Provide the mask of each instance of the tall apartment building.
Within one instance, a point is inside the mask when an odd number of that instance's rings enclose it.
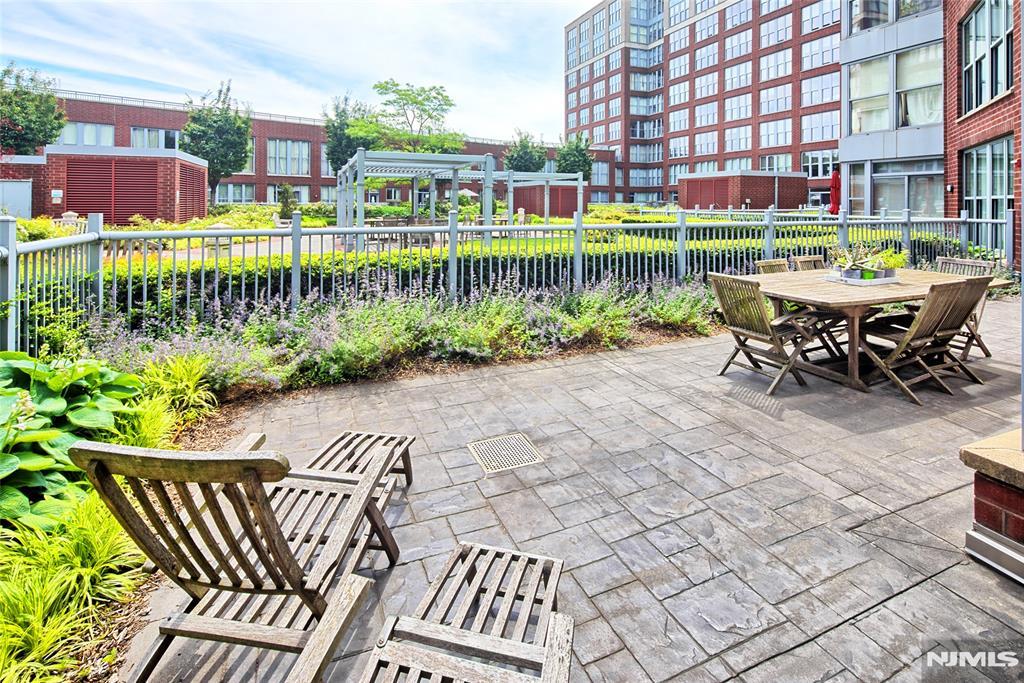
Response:
[[[942,0],[852,0],[843,3],[841,41],[843,128],[839,149],[842,166],[844,208],[854,214],[912,211],[914,215],[943,216],[945,207],[944,114],[944,37],[948,37],[944,25]],[[957,53],[952,41],[945,42],[945,52]]]
[[[679,178],[753,170],[806,173],[809,180],[808,204],[828,203],[831,171],[838,166],[840,122],[840,0],[606,0],[565,27],[566,135],[581,134],[616,151],[616,160],[608,172],[614,180],[610,201],[675,201]]]

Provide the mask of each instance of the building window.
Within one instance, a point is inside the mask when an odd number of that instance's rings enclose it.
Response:
[[[887,23],[889,19],[889,0],[850,0],[851,34]]]
[[[725,99],[725,121],[733,121],[750,118],[752,114],[752,97],[750,93]]]
[[[760,123],[759,130],[759,146],[763,148],[787,146],[792,144],[792,120],[788,118],[784,119],[774,120]]]
[[[801,31],[804,35],[840,22],[840,0],[820,0],[801,9]]]
[[[310,175],[310,142],[304,141],[273,139],[268,139],[267,170],[268,175],[297,175],[306,176]]]
[[[792,84],[788,83],[784,85],[760,90],[760,106],[759,111],[760,115],[765,115],[772,114],[784,111],[788,111],[792,109]]]
[[[792,0],[760,0],[760,15],[763,16],[788,6],[792,5]]]
[[[567,129],[574,129],[577,125],[577,116],[576,112],[571,112],[567,114],[566,123],[567,121]]]
[[[943,45],[939,43],[896,54],[896,83],[898,103],[898,127],[916,126],[941,123],[943,119]]]
[[[694,70],[698,71],[716,66],[718,62],[719,43],[712,43],[708,45],[697,49],[694,54]]]
[[[694,95],[695,99],[699,99],[716,95],[718,92],[718,71],[695,78],[694,83]]]
[[[631,122],[630,131],[631,137],[637,139],[657,139],[663,137],[663,128],[662,119],[658,118],[653,120],[635,120]]]
[[[337,202],[337,185],[322,185],[320,188],[320,202],[335,203]]]
[[[810,178],[830,178],[834,170],[839,169],[839,155],[838,150],[817,150],[819,151],[805,152],[801,153],[801,166],[804,173]]]
[[[694,127],[699,128],[718,124],[718,102],[712,102],[705,104],[699,105],[694,108]]]
[[[309,203],[309,186],[302,185],[300,186],[292,186],[293,195],[295,200],[300,203]],[[276,203],[280,201],[279,193],[278,191],[280,186],[275,184],[267,185],[267,201],[270,203]]]
[[[1013,82],[1013,2],[1006,0],[981,0],[976,9],[963,20],[960,31],[960,62],[962,74],[962,112],[966,114],[1007,91]]]
[[[690,71],[690,54],[685,54],[670,59],[669,64],[669,80],[688,75]]]
[[[607,136],[609,140],[614,140],[621,139],[621,121],[614,121],[616,122],[609,123],[607,127]]]
[[[670,106],[673,106],[685,103],[689,101],[690,91],[690,85],[689,81],[685,81],[671,85],[669,89],[669,98]]]
[[[839,110],[801,116],[801,142],[806,143],[839,139]]]
[[[661,113],[663,109],[663,102],[661,94],[649,96],[632,96],[630,99],[630,114],[647,116]]]
[[[589,86],[585,86],[578,91],[578,95],[580,104],[588,104],[590,97],[590,90]]]
[[[699,161],[694,164],[693,172],[696,174],[709,173],[714,173],[719,170],[717,161]]]
[[[638,187],[662,186],[662,169],[660,168],[631,168],[629,172],[630,185]]]
[[[611,71],[621,68],[622,64],[622,54],[621,50],[616,50],[608,55],[608,70]]]
[[[709,132],[696,134],[693,136],[694,144],[694,156],[718,154],[718,131]]]
[[[889,103],[890,75],[889,56],[853,64],[849,67],[850,79],[850,106],[851,110],[850,127],[852,134],[864,133],[890,129]]]
[[[603,80],[595,82],[592,86],[593,98],[595,100],[605,97],[606,93],[606,82]]]
[[[617,93],[621,91],[622,73],[610,76],[608,80],[608,89],[609,93]]]
[[[320,171],[322,177],[335,177],[335,172],[330,163],[327,157],[327,146],[326,142],[320,142]]]
[[[615,98],[608,101],[608,117],[613,118],[617,117],[621,115],[622,103],[622,98]]]
[[[663,160],[663,145],[660,143],[657,144],[630,145],[629,161],[632,163],[655,163]]]
[[[873,212],[901,212],[909,208],[914,215],[936,216],[942,215],[943,205],[943,167],[941,159],[925,159],[917,161],[909,161],[876,163],[872,165],[871,190],[871,204]]]
[[[690,44],[689,35],[690,37],[690,28],[687,26],[670,34],[669,39],[669,46],[670,52],[674,53],[687,48]]]
[[[752,161],[750,157],[738,157],[736,158],[729,158],[724,160],[724,171],[740,171],[751,170]]]
[[[840,100],[840,76],[839,72],[832,73],[807,79],[801,80],[801,106],[807,107]]]
[[[590,182],[593,185],[609,185],[609,162],[594,162],[592,165],[592,170]]]
[[[385,187],[385,201],[390,202],[401,202],[401,193],[400,188],[396,187]]]
[[[56,144],[67,145],[98,146],[110,147],[114,145],[114,125],[77,122],[67,122]]]
[[[749,151],[751,148],[751,143],[752,127],[749,125],[725,129],[725,152]]]
[[[216,199],[217,203],[253,203],[255,199],[254,195],[255,189],[255,184],[247,184],[223,183],[218,184],[216,192]]]
[[[592,142],[595,144],[603,144],[606,138],[605,135],[605,126],[601,125],[602,126],[595,126],[592,130]]]
[[[678,110],[669,112],[669,132],[676,132],[689,129],[689,108],[684,108]]]
[[[159,149],[178,149],[180,133],[178,130],[171,130],[148,128],[132,127],[130,134],[131,147],[136,148]]]
[[[727,67],[724,72],[725,76],[725,92],[750,86],[752,77],[752,63],[748,61],[733,66]]]
[[[677,185],[681,177],[689,173],[689,164],[685,163],[675,164],[669,166],[669,185]]]
[[[775,19],[760,24],[760,41],[759,45],[762,49],[773,46],[785,41],[792,39],[792,14],[785,14]]]
[[[237,174],[254,174],[256,166],[256,138],[252,137],[250,140],[247,159],[245,167]]]
[[[792,172],[792,154],[772,154],[770,155],[764,155],[760,157],[760,170],[770,172]]]
[[[690,17],[690,0],[669,0],[669,26],[674,26],[681,23]]]
[[[578,112],[579,118],[579,125],[584,126],[589,125],[590,121],[590,108],[583,108]]]
[[[801,69],[806,71],[824,66],[829,64],[838,63],[839,59],[839,45],[840,33],[836,33],[805,43],[801,47],[802,53]]]
[[[760,81],[763,82],[791,75],[792,71],[792,49],[788,48],[781,51],[768,54],[760,57]]]
[[[592,106],[592,121],[596,122],[605,119],[606,115],[606,103],[600,103]]]
[[[726,37],[725,42],[725,55],[724,57],[726,61],[746,55],[750,53],[752,49],[752,29],[748,29],[739,33]]]
[[[573,109],[578,106],[578,102],[577,93],[574,91],[568,93],[567,98],[567,109]]]
[[[689,156],[689,136],[682,136],[680,137],[674,137],[669,139],[669,159],[684,158]]]
[[[718,34],[718,14],[714,13],[695,22],[695,42],[699,43]]]
[[[593,76],[596,78],[604,75],[606,68],[606,61],[604,57],[602,57],[595,62],[594,62],[592,66],[593,70]]]
[[[578,81],[577,76],[577,72],[574,70],[569,73],[566,78],[566,85],[568,89],[573,89],[577,87]]]
[[[725,30],[727,31],[748,22],[752,21],[752,0],[740,0],[742,1],[726,7],[725,12]]]
[[[864,215],[866,204],[866,177],[865,164],[851,164],[849,167],[849,210],[851,215]]]
[[[642,68],[651,68],[662,63],[663,51],[660,45],[654,48],[646,49],[630,48],[630,66]]]
[[[630,74],[630,90],[637,92],[648,92],[661,89],[663,85],[662,74],[661,69],[651,72],[635,72]],[[582,102],[588,101],[583,98]]]
[[[941,8],[942,4],[941,0],[901,0],[898,6],[899,19],[905,17],[931,10]],[[1012,3],[1007,2],[1007,7],[1012,7]]]
[[[1005,217],[1005,210],[1013,208],[1013,161],[1015,157],[1014,138],[1008,137],[963,151],[961,160],[963,197],[963,208],[967,210],[970,217],[982,219],[987,218],[1000,219]]]

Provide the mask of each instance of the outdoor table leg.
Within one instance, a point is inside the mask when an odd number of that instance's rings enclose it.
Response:
[[[859,358],[859,353],[861,346],[860,323],[862,318],[871,308],[867,307],[856,307],[844,311],[847,318],[848,352],[847,382],[850,387],[865,392],[870,391],[868,386],[860,379]]]

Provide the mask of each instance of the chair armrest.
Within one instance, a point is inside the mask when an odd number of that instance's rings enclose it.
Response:
[[[813,324],[819,320],[814,314],[816,313],[812,308],[808,307],[797,311],[785,314],[770,321],[771,326],[775,326],[785,324],[793,324],[795,319],[807,320]]]
[[[545,659],[541,675],[541,683],[568,683],[570,674],[572,645],[573,641],[574,619],[566,614],[552,613],[549,622],[545,642]]]
[[[323,671],[332,658],[341,638],[358,615],[361,605],[372,582],[370,579],[356,575],[348,575],[335,590],[330,599],[325,610],[288,675],[289,680],[305,683],[322,680]]]

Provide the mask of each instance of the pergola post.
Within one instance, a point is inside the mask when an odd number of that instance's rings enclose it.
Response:
[[[436,179],[434,174],[431,174],[429,178],[429,216],[432,225],[436,219]]]
[[[577,211],[581,219],[584,214],[584,186],[583,173],[578,171],[577,176]]]
[[[485,155],[484,164],[484,178],[483,182],[481,203],[483,222],[484,226],[492,226],[494,223],[493,219],[494,215],[493,208],[493,175],[495,168],[495,160],[493,154],[489,153]],[[492,243],[493,232],[487,230],[483,236],[483,242],[485,247],[490,247]]]
[[[356,160],[356,227],[360,229],[365,229],[365,171],[366,149],[361,147],[357,149]],[[362,251],[365,245],[365,234],[358,234],[356,241],[356,245],[357,251]]]
[[[450,192],[451,196],[451,203],[450,210],[457,213],[459,210],[459,176],[458,169],[452,169],[451,188]]]
[[[551,185],[549,180],[546,180],[544,186],[544,225],[550,225],[550,197]]]
[[[343,213],[343,185],[341,172],[339,171],[336,175],[336,226],[339,228],[343,227],[342,219]]]
[[[410,198],[412,214],[411,219],[413,223],[418,220],[419,202],[418,197],[419,177],[414,175],[411,179],[410,190]]]
[[[508,225],[511,226],[515,209],[514,192],[514,171],[510,169],[507,174],[507,185]]]

